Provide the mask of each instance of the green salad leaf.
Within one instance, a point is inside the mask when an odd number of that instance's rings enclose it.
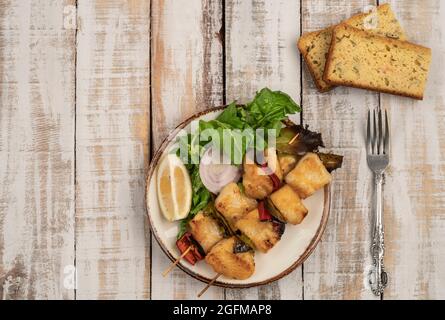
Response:
[[[280,91],[273,91],[267,88],[264,88],[257,93],[254,99],[243,107],[237,107],[234,101],[216,118],[216,123],[217,123],[224,127],[228,127],[232,129],[240,129],[251,128],[255,129],[260,128],[268,129],[273,128],[281,128],[281,121],[285,120],[287,116],[301,111],[300,106],[296,104],[290,96]]]
[[[281,121],[287,118],[287,115],[296,113],[301,111],[300,106],[295,103],[289,95],[280,91],[272,91],[267,88],[265,88],[258,92],[253,101],[247,104],[246,109],[249,116],[247,120],[253,129],[260,128],[268,128],[266,129],[274,128],[278,129],[281,128]],[[277,137],[279,133],[277,132]]]
[[[198,142],[198,135],[194,134],[189,134],[178,137],[178,141],[179,147],[176,153],[188,170],[191,179],[192,187],[192,200],[191,209],[187,217],[180,221],[178,235],[177,234],[178,239],[182,237],[186,231],[188,222],[201,210],[207,206],[212,199],[211,193],[205,187],[199,175],[199,165],[198,161],[203,149],[203,144]],[[187,154],[181,154],[180,150],[187,150]],[[193,162],[189,160],[192,159],[197,160]]]
[[[188,167],[191,169],[188,169],[190,174],[192,185],[192,202],[191,209],[187,217],[181,220],[179,226],[178,239],[182,237],[186,231],[188,222],[201,210],[205,208],[212,200],[212,196],[210,192],[206,189],[201,180],[199,173],[199,165],[193,165]]]
[[[236,104],[237,103],[233,102],[229,105],[225,109],[216,119],[219,123],[223,124],[228,125],[232,128],[240,129],[244,129],[246,124],[246,114],[245,110],[241,108],[237,108]]]
[[[316,132],[309,130],[308,126],[296,125],[291,125],[293,126],[288,126],[282,130],[280,135],[276,141],[276,148],[278,152],[298,155],[304,154],[307,152],[317,152],[319,148],[324,146],[321,133]]]

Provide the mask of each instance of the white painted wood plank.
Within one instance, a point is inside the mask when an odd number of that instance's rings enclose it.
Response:
[[[386,265],[389,276],[389,286],[384,295],[384,299],[445,299],[445,222],[443,218],[445,214],[444,186],[445,176],[445,138],[443,134],[445,128],[443,120],[445,115],[445,81],[443,77],[445,48],[445,7],[443,1],[390,1],[408,36],[414,42],[432,48],[433,58],[424,101],[416,101],[382,94],[382,106],[390,110],[392,134],[391,167],[386,179],[385,192],[386,254]]]
[[[220,2],[204,0],[171,0],[165,1],[157,0],[152,3],[152,129],[153,151],[155,151],[167,134],[183,120],[200,110],[223,104],[222,44],[219,35],[222,24],[222,6]],[[152,299],[195,299],[198,292],[203,288],[204,284],[192,278],[180,270],[175,268],[165,279],[161,275],[164,269],[169,265],[170,261],[161,250],[155,240],[153,240],[152,257]],[[219,288],[210,288],[202,299],[223,299],[223,290]]]
[[[79,28],[77,54],[77,118],[76,179],[77,183],[76,198],[76,255],[78,282],[77,299],[145,299],[150,297],[150,241],[145,209],[145,175],[148,159],[149,141],[149,60],[150,0],[126,1],[100,1],[78,0]]]
[[[300,34],[300,1],[273,0],[250,1],[232,0],[226,0],[226,85],[227,101],[237,100],[238,102],[243,103],[253,98],[256,91],[266,86],[275,90],[281,90],[291,95],[298,104],[300,100],[300,59],[295,44]],[[226,299],[302,299],[302,269],[298,268],[284,279],[262,287],[238,290],[226,290]]]
[[[305,65],[303,75],[303,91],[304,123],[322,133],[326,147],[334,152],[345,155],[343,168],[334,173],[330,218],[321,242],[304,265],[304,299],[371,299],[375,298],[366,284],[366,277],[371,260],[369,252],[370,242],[372,177],[366,163],[366,156],[364,148],[365,117],[367,110],[378,106],[378,94],[355,89],[337,88],[328,93],[319,94]],[[303,32],[318,30],[337,23],[363,10],[366,5],[374,4],[373,1],[345,1],[341,0],[329,1],[318,0],[314,1],[303,0],[302,15]]]
[[[64,29],[64,7],[73,5],[75,1],[0,1],[0,198],[0,299],[73,299],[74,287],[64,287],[65,267],[74,264],[74,109],[75,67],[75,27]]]

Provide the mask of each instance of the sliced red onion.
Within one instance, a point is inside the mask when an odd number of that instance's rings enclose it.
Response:
[[[200,177],[205,187],[211,192],[215,194],[219,193],[223,187],[232,182],[238,182],[241,177],[241,171],[239,167],[229,164],[217,163],[221,161],[212,161],[212,153],[213,149],[210,148],[205,151],[200,161],[200,165],[199,169]]]

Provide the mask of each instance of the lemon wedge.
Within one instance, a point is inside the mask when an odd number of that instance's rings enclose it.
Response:
[[[157,173],[157,190],[159,205],[164,216],[167,220],[172,221],[183,219],[187,216],[191,208],[192,192],[191,180],[186,168],[180,159],[175,154],[168,154],[162,158],[158,166]]]

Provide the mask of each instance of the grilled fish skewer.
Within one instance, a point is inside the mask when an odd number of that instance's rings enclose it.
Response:
[[[277,221],[273,221],[271,215],[269,219],[262,221],[260,215],[259,209],[255,209],[245,215],[236,222],[236,226],[244,235],[248,237],[255,247],[255,248],[264,253],[266,253],[280,240],[285,228],[284,223]]]
[[[216,199],[215,203],[215,207],[228,222],[233,231],[242,233],[241,239],[263,252],[266,252],[274,246],[279,241],[284,230],[283,226],[277,227],[278,222],[274,221],[262,221],[259,210],[257,208],[257,201],[249,197],[242,192],[237,184],[233,183],[223,188],[220,194]],[[269,176],[262,176],[269,180]]]
[[[330,183],[332,178],[317,154],[308,152],[304,157],[300,159],[295,167],[286,175],[285,180],[287,184],[295,190],[301,199],[305,199],[315,193],[319,189]]]
[[[236,232],[235,222],[244,215],[257,207],[257,201],[245,195],[240,188],[236,183],[229,183],[223,188],[218,196],[215,201],[215,207],[222,215],[228,223],[232,230]]]
[[[241,241],[237,237],[233,236],[232,237],[223,239],[212,248],[205,258],[206,262],[213,268],[216,273],[221,274],[227,277],[241,280],[249,278],[253,273],[255,269],[254,254],[253,249]]]
[[[300,224],[307,214],[308,210],[304,205],[296,191],[292,189],[289,185],[286,184],[270,195],[266,202],[271,214],[281,221],[287,223],[295,225]]]
[[[179,244],[182,238],[178,240],[177,244],[178,248],[182,252],[181,256],[177,259],[164,271],[163,275],[164,277],[178,264],[181,259],[186,258],[188,254],[192,255],[187,259],[192,265],[199,260],[198,257],[191,257],[195,255],[191,251],[195,245],[191,243],[192,239],[201,247],[205,254],[217,243],[224,238],[224,233],[223,228],[219,222],[213,217],[203,211],[199,211],[195,216],[188,224],[189,233],[190,235],[185,234],[184,236],[188,236],[190,238],[183,240],[190,242],[185,244]]]
[[[273,148],[269,148],[264,151],[265,162],[261,165],[257,164],[246,155],[246,158],[243,165],[244,172],[243,177],[243,184],[246,195],[252,198],[260,200],[264,199],[279,187],[283,178],[282,169],[278,160],[276,150]]]
[[[216,243],[223,239],[227,232],[224,228],[224,225],[214,217],[204,211],[202,211],[197,213],[193,219],[189,221],[188,226],[189,231],[193,237],[199,244],[202,248],[206,255]]]

